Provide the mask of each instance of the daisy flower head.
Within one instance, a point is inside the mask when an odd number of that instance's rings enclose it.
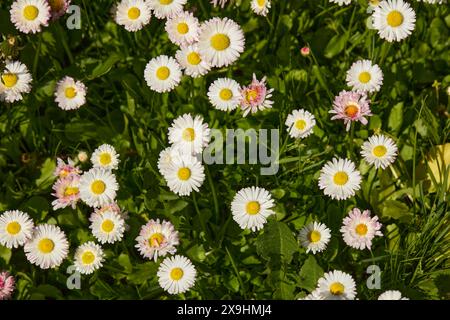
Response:
[[[91,207],[100,207],[108,204],[114,201],[118,187],[115,175],[111,171],[100,168],[93,168],[86,172],[81,176],[79,188],[80,188],[80,196],[81,200]]]
[[[10,11],[10,15],[11,21],[19,31],[27,34],[30,33],[36,33],[41,31],[42,26],[48,26],[48,22],[50,18],[51,14],[51,8],[46,0],[17,0],[13,2]]]
[[[300,230],[298,237],[302,245],[306,250],[307,253],[311,251],[315,254],[322,251],[326,249],[326,247],[330,240],[331,236],[331,230],[324,224],[317,222],[311,222]]]
[[[318,289],[317,287],[318,294],[324,298],[324,300],[354,300],[356,296],[356,285],[354,280],[351,275],[338,270],[335,270],[324,274],[324,276],[318,280]]]
[[[339,6],[348,5],[350,4],[352,0],[328,0],[332,3],[335,3],[339,5]]]
[[[374,135],[369,137],[368,141],[365,141],[362,146],[361,154],[366,162],[374,165],[377,169],[380,168],[384,169],[391,165],[396,159],[397,155],[398,148],[394,141],[390,138],[383,135]]]
[[[181,196],[188,196],[193,190],[198,192],[204,181],[205,177],[204,168],[201,162],[195,157],[188,154],[184,154],[179,157],[174,158],[171,166],[168,173],[165,177],[168,186],[171,191]]]
[[[177,14],[183,11],[183,6],[186,4],[187,0],[147,0],[147,2],[151,9],[152,9],[155,16],[160,19],[163,19],[172,17]]]
[[[56,86],[55,93],[55,101],[62,110],[72,110],[77,109],[84,105],[86,102],[87,87],[80,81],[68,76],[66,76],[58,82]]]
[[[290,136],[295,139],[300,138],[305,138],[310,135],[313,131],[314,126],[316,125],[316,121],[314,115],[307,111],[303,109],[298,109],[300,110],[295,110],[290,114],[288,116],[285,123]]]
[[[30,239],[32,235],[34,226],[33,220],[30,218],[28,214],[18,210],[13,210],[11,211],[6,211],[0,215],[0,244],[10,249],[19,247],[24,245],[28,239]]]
[[[148,86],[153,90],[159,93],[167,92],[173,90],[179,83],[181,79],[182,73],[181,68],[177,61],[173,58],[165,55],[162,55],[157,57],[150,60],[146,66],[144,73],[144,77]]]
[[[115,212],[111,211],[106,211],[101,214],[94,213],[91,217],[91,223],[90,228],[95,238],[102,244],[107,243],[114,243],[122,239],[125,231],[125,223],[124,219],[120,215]]]
[[[266,77],[264,76],[261,81],[257,80],[256,76],[257,75],[253,74],[253,79],[250,85],[242,87],[241,92],[241,99],[240,104],[241,108],[244,112],[244,117],[250,113],[256,113],[257,111],[261,111],[265,109],[272,108],[273,101],[269,100],[272,96],[273,89],[267,89],[266,84]]]
[[[202,76],[208,73],[211,68],[208,62],[204,60],[200,53],[196,44],[192,45],[184,46],[179,49],[176,54],[176,58],[179,63],[184,70],[185,74],[194,78]]]
[[[319,181],[319,188],[324,191],[324,194],[330,196],[332,199],[343,200],[347,199],[355,195],[355,192],[361,188],[361,177],[360,172],[356,169],[355,165],[351,160],[338,158],[335,158],[331,161],[327,162],[321,170]]]
[[[48,224],[37,225],[34,230],[32,238],[27,241],[24,246],[24,251],[29,262],[38,266],[43,269],[55,268],[60,265],[67,256],[69,247],[69,243],[64,232],[57,226]]]
[[[332,120],[338,119],[343,121],[346,126],[346,130],[349,131],[352,121],[358,121],[365,125],[368,123],[368,120],[364,117],[372,115],[370,108],[369,101],[365,92],[341,91],[338,96],[335,97],[333,104],[333,109],[328,112],[334,114],[331,119]]]
[[[125,220],[129,219],[128,218],[128,213],[120,208],[117,202],[112,202],[110,203],[102,206],[102,207],[94,209],[94,213],[91,216],[90,220],[91,222],[94,220],[95,216],[95,214],[102,214],[109,211],[113,212],[119,215]]]
[[[239,25],[229,18],[221,18],[215,17],[203,23],[200,30],[198,46],[203,57],[214,67],[223,67],[228,66],[236,61],[244,50],[245,42],[244,33]]]
[[[82,172],[81,171],[77,166],[76,167],[74,161],[69,158],[68,159],[66,164],[64,160],[60,159],[62,158],[57,158],[57,164],[56,168],[54,172],[54,176],[61,178],[64,178],[70,175],[78,175]]]
[[[187,46],[194,43],[198,41],[200,26],[198,19],[190,12],[183,11],[175,15],[171,18],[167,19],[165,25],[165,29],[168,34],[170,41],[175,44],[181,46]]]
[[[267,16],[267,12],[268,14],[270,7],[271,9],[271,4],[270,0],[252,0],[251,3],[251,8],[253,12],[259,15],[263,16]]]
[[[6,271],[2,271],[4,272],[0,272],[0,300],[7,300],[11,298],[15,288],[15,280],[13,276],[8,272]]]
[[[6,65],[4,70],[0,75],[0,101],[3,100],[7,102],[12,103],[23,99],[22,93],[29,93],[31,90],[31,84],[32,78],[26,65],[18,61],[6,61]]]
[[[165,177],[171,172],[171,167],[173,164],[173,159],[180,156],[180,151],[176,148],[172,146],[170,146],[161,151],[159,155],[158,164],[157,162],[158,168],[160,173]]]
[[[320,295],[317,289],[316,289],[309,294],[303,298],[299,298],[298,300],[325,300],[323,296]]]
[[[239,225],[243,229],[249,229],[253,231],[257,231],[263,228],[264,225],[267,221],[267,217],[275,213],[272,209],[274,206],[274,201],[272,198],[270,193],[266,189],[252,186],[253,187],[244,188],[237,192],[231,204],[231,209],[233,218]]]
[[[76,270],[82,274],[91,274],[103,266],[102,262],[104,261],[104,253],[102,248],[97,244],[91,241],[85,243],[78,247],[75,253],[74,258],[74,263]]]
[[[402,297],[402,295],[400,291],[396,290],[388,290],[381,294],[378,298],[378,300],[408,300],[410,299],[406,297]]]
[[[50,7],[51,11],[51,16],[52,20],[55,20],[59,18],[64,15],[67,11],[69,6],[70,6],[71,0],[48,0],[48,3]]]
[[[168,137],[170,143],[182,153],[191,154],[200,154],[210,141],[210,130],[207,123],[204,123],[202,117],[198,115],[194,117],[190,114],[183,114],[174,120],[169,130]]]
[[[207,94],[210,102],[217,110],[226,111],[231,111],[235,109],[239,106],[241,98],[240,86],[235,80],[228,78],[219,78],[213,82],[210,86]]]
[[[229,1],[227,0],[212,0],[210,1],[212,5],[216,7],[217,6],[221,6],[219,7],[224,8],[226,4]]]
[[[72,209],[75,209],[76,205],[80,198],[80,192],[79,188],[80,180],[80,176],[73,174],[62,178],[59,178],[53,186],[52,188],[54,192],[51,194],[57,198],[52,202],[53,210],[56,210],[61,208],[72,207]]]
[[[347,85],[351,87],[355,91],[375,92],[380,90],[381,86],[383,82],[383,74],[380,68],[377,64],[372,64],[371,60],[361,60],[354,62],[348,71],[346,77]]]
[[[305,46],[301,48],[300,51],[301,55],[305,57],[309,56],[311,52],[311,51],[310,47],[306,46]]]
[[[178,294],[183,293],[187,291],[194,286],[197,272],[195,267],[189,259],[183,256],[176,255],[174,256],[165,258],[159,267],[157,274],[159,283],[161,287],[170,294]]]
[[[415,27],[416,16],[414,11],[408,3],[402,0],[385,0],[375,7],[372,15],[373,27],[377,30],[381,38],[386,40],[389,42],[400,41],[406,38],[411,34]]]
[[[344,241],[347,245],[356,249],[362,250],[366,248],[371,249],[372,240],[376,236],[382,236],[381,229],[382,224],[378,222],[378,216],[370,217],[370,210],[365,210],[361,213],[360,209],[356,208],[349,212],[348,216],[344,218],[343,225],[340,230],[342,234]]]
[[[151,17],[151,10],[148,4],[143,0],[122,0],[116,7],[116,11],[114,16],[117,24],[124,26],[125,29],[130,32],[135,32],[140,30],[148,24],[149,24]]]
[[[161,224],[159,219],[155,220],[152,219],[142,226],[139,235],[136,239],[137,243],[135,247],[139,250],[140,254],[145,258],[156,261],[158,257],[163,257],[169,254],[174,254],[176,251],[176,247],[179,243],[178,231],[176,231],[172,223],[164,220],[163,220]]]
[[[77,156],[78,161],[82,163],[86,162],[88,159],[88,153],[87,155],[86,151],[80,151]]]
[[[97,148],[94,152],[91,157],[91,161],[93,165],[93,167],[97,168],[101,168],[110,170],[114,170],[118,168],[118,165],[120,161],[119,156],[113,146],[107,144],[103,144]]]

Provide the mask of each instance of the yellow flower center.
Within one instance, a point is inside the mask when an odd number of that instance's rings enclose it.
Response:
[[[192,65],[197,65],[202,61],[198,53],[196,52],[192,52],[188,54],[187,58],[188,62]]]
[[[21,226],[18,222],[14,221],[12,222],[11,222],[7,225],[6,230],[10,235],[14,235],[18,234],[21,230]]]
[[[152,234],[149,240],[150,245],[153,247],[159,247],[161,244],[165,239],[164,235],[160,233],[156,233]]]
[[[306,121],[305,121],[302,119],[295,121],[295,126],[298,130],[303,131],[306,127]]]
[[[230,39],[227,35],[220,33],[218,33],[213,36],[212,36],[210,41],[211,45],[215,50],[222,51],[226,49],[230,46]]]
[[[331,284],[330,288],[330,292],[334,295],[342,295],[344,292],[345,287],[339,282],[335,282]]]
[[[366,235],[368,231],[368,227],[364,224],[360,223],[362,224],[358,224],[355,229],[356,233],[361,236],[365,236]]]
[[[140,9],[136,7],[131,7],[128,11],[128,18],[131,20],[135,20],[139,18],[141,14]]]
[[[79,193],[79,188],[77,187],[67,187],[64,192],[64,196],[70,196],[75,195]]]
[[[171,279],[175,281],[177,281],[181,279],[183,277],[184,273],[182,269],[180,268],[175,268],[171,270],[170,275]]]
[[[185,141],[193,141],[195,138],[195,132],[193,128],[186,128],[183,132],[182,136]]]
[[[347,116],[352,118],[358,114],[359,108],[357,104],[356,104],[351,103],[346,106],[345,111],[344,111]]]
[[[105,166],[110,164],[112,159],[111,160],[111,155],[108,153],[102,153],[99,158],[99,162],[103,165]]]
[[[308,240],[313,243],[316,243],[320,241],[321,237],[321,233],[319,231],[315,230],[314,230],[308,233]]]
[[[185,167],[178,169],[178,178],[183,181],[187,181],[191,176],[191,170],[189,168]]]
[[[183,22],[182,22],[177,25],[177,29],[178,33],[183,34],[185,34],[189,32],[189,27],[187,23]]]
[[[24,8],[23,12],[23,16],[28,20],[31,21],[36,19],[39,13],[39,9],[36,6],[32,5],[28,5]]]
[[[257,0],[257,2],[258,6],[263,7],[265,5],[265,1],[267,0]]]
[[[63,0],[48,0],[49,4],[52,10],[53,11],[58,12],[62,10],[64,8],[64,4],[65,4]]]
[[[246,208],[247,214],[251,215],[255,215],[259,213],[260,211],[260,206],[259,202],[255,201],[251,201],[247,203]]]
[[[75,88],[73,87],[69,87],[65,89],[65,94],[66,98],[67,98],[71,99],[75,97],[77,93],[76,92]]]
[[[386,21],[387,19],[387,24],[392,27],[397,27],[401,25],[402,25],[404,18],[401,12],[400,12],[396,10],[392,10],[387,16]]]
[[[165,5],[171,4],[173,1],[174,0],[160,0],[160,4]]]
[[[382,145],[379,145],[374,148],[373,149],[373,154],[377,157],[383,157],[387,152],[387,151],[386,147]]]
[[[334,183],[340,186],[345,185],[347,183],[348,179],[349,178],[347,173],[342,171],[340,171],[336,173],[333,178]]]
[[[106,184],[101,180],[95,180],[91,185],[91,189],[94,194],[98,195],[102,194],[105,190],[106,188]]]
[[[166,80],[170,75],[170,71],[168,67],[164,66],[157,68],[156,74],[157,78],[161,80]]]
[[[2,78],[2,82],[6,87],[10,88],[16,85],[18,78],[16,74],[10,73],[6,73],[2,75],[1,80]]]
[[[114,222],[108,219],[107,219],[102,222],[101,228],[105,233],[109,233],[113,230],[115,226]]]
[[[246,100],[249,102],[256,99],[258,95],[258,92],[256,90],[252,89],[253,90],[248,90],[246,93]]]
[[[95,255],[90,251],[85,251],[82,255],[81,259],[84,265],[89,265],[93,263],[95,259]]]
[[[365,72],[361,72],[359,76],[359,80],[360,82],[366,84],[364,83],[368,83],[371,79],[371,74],[369,72],[363,71]]]
[[[230,100],[233,96],[233,94],[231,90],[227,88],[222,88],[219,94],[219,95],[221,99],[226,101]]]
[[[38,244],[38,248],[40,252],[46,254],[51,253],[54,249],[55,244],[54,243],[51,239],[45,238],[43,239],[41,239]]]

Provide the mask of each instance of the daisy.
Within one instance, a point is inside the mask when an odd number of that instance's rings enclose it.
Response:
[[[113,146],[107,144],[103,144],[97,148],[94,152],[91,157],[91,161],[93,165],[93,167],[98,168],[102,168],[110,170],[114,170],[118,168],[119,161],[119,156]]]
[[[23,99],[22,94],[25,93],[29,93],[31,90],[31,84],[32,78],[26,65],[18,61],[11,61],[7,60],[5,68],[1,74],[0,80],[0,100],[4,100],[7,102],[12,103]]]
[[[374,135],[369,137],[368,141],[365,141],[362,146],[361,154],[366,162],[374,165],[377,169],[381,167],[383,169],[387,168],[390,165],[396,160],[397,152],[398,149],[394,141],[390,138],[383,135]]]
[[[417,1],[424,2],[430,4],[443,4],[447,2],[447,0],[419,0]]]
[[[241,99],[240,86],[235,80],[228,78],[219,78],[212,83],[209,88],[208,93],[209,100],[212,105],[218,110],[225,111],[231,111],[237,108],[239,104]]]
[[[197,272],[194,266],[189,259],[183,256],[177,255],[176,256],[170,257],[165,258],[163,262],[160,265],[157,274],[159,283],[161,287],[170,294],[176,294],[183,293],[187,291],[194,286]]]
[[[169,18],[183,11],[183,6],[186,4],[187,0],[147,0],[147,2],[151,9],[152,9],[155,16],[160,19]]]
[[[356,191],[360,189],[362,179],[359,171],[355,169],[355,165],[351,160],[338,158],[335,158],[331,161],[327,162],[321,170],[321,173],[319,179],[319,186],[321,190],[324,190],[324,194],[329,196],[333,199],[344,200],[354,196]]]
[[[61,158],[57,158],[57,166],[54,172],[54,176],[61,178],[68,177],[66,176],[73,175],[78,175],[82,172],[81,171],[77,166],[76,167],[74,161],[69,158],[68,157],[67,164]]]
[[[86,162],[88,159],[88,154],[84,151],[80,151],[77,156],[78,161],[82,163]]]
[[[173,159],[180,156],[180,154],[179,150],[172,146],[170,146],[161,151],[159,155],[158,164],[157,163],[158,167],[160,173],[165,177],[171,172],[171,167],[173,164]]]
[[[78,247],[75,253],[74,259],[74,263],[76,270],[82,274],[90,274],[97,270],[103,266],[102,262],[104,261],[104,253],[102,248],[97,244],[91,241],[85,243]]]
[[[368,99],[366,93],[362,92],[341,91],[339,95],[335,97],[333,104],[333,110],[330,110],[329,113],[335,114],[330,120],[342,119],[346,126],[346,130],[349,131],[352,121],[360,121],[364,125],[368,124],[368,120],[364,117],[372,115],[370,108]]]
[[[227,0],[212,0],[210,1],[212,5],[216,7],[217,6],[221,6],[219,7],[224,8],[226,4],[229,1]]]
[[[112,211],[106,211],[101,214],[93,214],[90,220],[92,221],[90,227],[95,238],[102,244],[107,243],[114,243],[121,240],[124,234],[125,228],[125,223],[123,218],[118,214]]]
[[[121,209],[117,203],[118,202],[114,202],[107,204],[99,208],[95,208],[89,219],[90,223],[96,220],[96,215],[100,214],[101,215],[106,212],[113,212],[119,215],[124,221],[128,220],[129,216],[127,211]],[[126,231],[130,230],[129,229],[129,225],[125,223],[124,226]]]
[[[150,60],[146,66],[144,73],[144,77],[146,81],[148,86],[153,90],[160,93],[167,92],[172,90],[179,84],[182,75],[181,68],[177,61],[173,58],[165,55],[162,55],[157,57]]]
[[[40,32],[42,26],[48,26],[48,22],[50,18],[51,13],[51,9],[47,1],[43,0],[16,0],[12,5],[10,11],[11,21],[15,26],[18,30],[24,33],[35,33]]]
[[[27,240],[31,238],[33,231],[34,225],[33,221],[28,214],[18,210],[11,211],[5,211],[0,217],[0,244],[10,249],[15,248],[24,245]]]
[[[168,186],[171,191],[181,196],[188,196],[193,190],[198,192],[205,179],[204,168],[200,161],[196,157],[186,154],[181,156],[173,159],[173,162],[170,168],[168,173],[165,177]]]
[[[150,22],[151,16],[151,9],[144,0],[122,0],[116,7],[116,11],[114,16],[116,23],[123,26],[127,31],[134,32],[140,30]]]
[[[118,190],[118,186],[115,175],[109,171],[104,169],[98,168],[93,168],[86,172],[81,176],[80,183],[80,198],[88,205],[92,207],[100,207],[107,204],[113,202],[116,196],[116,191]]]
[[[253,11],[255,13],[262,16],[266,16],[269,11],[271,4],[270,0],[252,0],[251,3],[251,8]]]
[[[9,272],[5,271],[1,272],[0,273],[0,300],[7,300],[11,298],[15,288],[15,280],[13,276],[11,276]]]
[[[346,79],[348,87],[349,85],[355,91],[359,91],[374,92],[379,91],[383,82],[383,74],[381,70],[378,65],[374,64],[369,60],[359,60],[352,64],[351,68],[347,72]]]
[[[43,269],[55,268],[60,265],[67,256],[68,252],[69,246],[66,236],[62,230],[57,226],[48,224],[43,224],[37,226],[34,230],[33,237],[24,244],[24,251],[29,262],[38,266]]]
[[[254,187],[245,188],[241,189],[235,196],[231,204],[231,207],[233,218],[239,225],[243,229],[248,229],[255,231],[262,229],[264,225],[267,221],[267,217],[275,213],[272,209],[274,206],[274,201],[269,193],[266,189],[252,186]]]
[[[324,274],[324,276],[318,280],[318,284],[317,293],[325,299],[323,300],[354,300],[356,295],[356,286],[355,282],[352,277],[348,274],[338,270],[335,270]]]
[[[349,246],[358,249],[362,250],[367,247],[370,251],[371,247],[372,241],[375,236],[382,236],[382,234],[379,230],[381,229],[382,224],[378,222],[378,217],[374,215],[371,219],[369,210],[364,210],[361,214],[361,212],[358,208],[354,208],[353,210],[349,212],[348,216],[344,218],[343,225],[340,230],[343,236],[344,242]]]
[[[81,82],[76,80],[71,77],[66,76],[58,82],[56,86],[55,93],[55,101],[62,110],[71,110],[78,109],[86,103],[86,97],[87,89],[85,85]]]
[[[316,289],[309,294],[303,298],[299,298],[298,300],[324,300],[324,297],[323,297],[319,294],[317,289]]]
[[[324,224],[316,222],[311,222],[300,230],[299,235],[299,239],[302,245],[302,246],[306,248],[306,252],[312,251],[313,255],[314,253],[324,251],[331,237],[331,230]]]
[[[232,20],[227,18],[218,18],[216,17],[204,22],[201,27],[198,45],[203,57],[214,67],[222,67],[227,66],[236,61],[244,50],[245,41],[244,34],[240,26]]]
[[[381,38],[390,42],[403,40],[411,34],[415,27],[416,16],[414,11],[408,3],[401,0],[387,0],[385,1],[381,1],[379,5],[375,7],[372,15],[373,23],[373,27],[377,30]]]
[[[168,254],[174,254],[176,251],[176,247],[179,243],[178,233],[171,222],[163,220],[161,224],[159,219],[155,220],[152,219],[142,226],[139,235],[136,239],[137,243],[135,246],[143,257],[156,261],[158,257],[162,257]]]
[[[55,20],[59,18],[64,15],[67,11],[69,6],[70,6],[71,0],[48,0],[48,3],[51,9],[51,16],[52,20]]]
[[[55,192],[51,194],[57,198],[52,202],[53,210],[64,208],[71,206],[74,210],[80,197],[79,185],[80,181],[80,176],[72,174],[66,177],[60,178],[55,183],[52,188]]]
[[[272,108],[273,101],[269,100],[272,96],[273,89],[267,90],[265,82],[266,82],[266,77],[263,77],[261,81],[257,80],[256,76],[254,73],[252,82],[249,86],[241,88],[241,99],[240,104],[241,108],[244,112],[244,117],[248,115],[249,112],[254,113],[268,108]]]
[[[199,154],[209,144],[210,138],[210,130],[207,123],[204,123],[202,116],[196,115],[194,119],[190,114],[183,114],[174,120],[169,130],[169,142],[182,153],[193,154]]]
[[[298,109],[300,110],[295,110],[290,114],[288,116],[285,123],[287,127],[289,134],[292,138],[304,138],[310,135],[313,131],[314,125],[315,127],[316,121],[314,115],[307,111],[303,109]]]
[[[184,70],[185,74],[194,78],[207,74],[211,67],[208,62],[204,60],[198,50],[198,46],[196,45],[190,45],[186,47],[180,47],[182,48],[176,52],[176,58],[179,63]]]
[[[198,19],[190,12],[182,12],[168,19],[165,24],[165,29],[168,34],[170,41],[175,44],[181,46],[187,46],[194,43],[198,41],[200,26]]]
[[[403,297],[402,296],[401,292],[397,290],[388,290],[381,294],[378,298],[378,300],[409,300],[409,298]]]
[[[348,5],[350,4],[352,0],[329,0],[330,2],[338,4],[339,6]]]

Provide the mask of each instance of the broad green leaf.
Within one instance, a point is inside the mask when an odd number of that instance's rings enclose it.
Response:
[[[291,260],[294,253],[298,251],[298,244],[292,232],[286,224],[282,222],[272,221],[266,225],[263,234],[259,236],[256,242],[256,247],[258,254],[266,260],[275,259],[276,261],[280,260],[289,263]]]
[[[300,271],[298,285],[302,288],[307,290],[311,292],[316,288],[318,279],[324,274],[323,270],[317,262],[313,255],[309,255],[305,261]]]

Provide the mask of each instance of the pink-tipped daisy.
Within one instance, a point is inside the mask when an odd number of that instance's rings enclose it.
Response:
[[[358,121],[365,125],[368,123],[368,120],[364,117],[372,115],[370,108],[370,102],[367,97],[366,93],[360,92],[345,91],[341,91],[337,97],[336,95],[333,105],[333,110],[330,110],[329,113],[336,114],[330,119],[334,120],[336,119],[343,120],[347,131],[350,131],[351,122]]]
[[[46,0],[17,0],[13,2],[10,11],[10,17],[11,21],[15,26],[18,30],[24,33],[36,33],[41,31],[43,26],[48,26],[48,22],[50,18],[51,12],[50,14],[51,8]]]
[[[244,112],[244,117],[250,113],[255,113],[265,109],[272,108],[273,101],[269,100],[272,96],[273,89],[267,89],[266,84],[266,77],[263,77],[261,81],[257,80],[256,76],[257,75],[253,74],[253,80],[249,86],[244,86],[241,90],[241,99],[240,104],[241,108]]]
[[[75,167],[74,161],[69,158],[68,159],[66,164],[61,158],[57,158],[57,166],[54,172],[54,176],[56,176],[62,178],[66,177],[73,174],[77,175],[81,174],[81,170],[76,166]]]
[[[155,220],[152,219],[142,226],[139,236],[136,239],[137,243],[135,246],[143,257],[156,261],[158,257],[162,257],[168,254],[174,254],[176,251],[176,247],[179,243],[178,233],[170,222],[163,220],[161,224],[159,219]]]
[[[11,276],[9,272],[5,271],[1,272],[0,273],[0,300],[6,300],[10,299],[15,288],[15,280],[13,276]]]
[[[79,187],[80,176],[73,174],[63,178],[59,178],[53,186],[54,193],[51,194],[57,198],[52,202],[53,210],[56,210],[61,208],[65,208],[70,206],[75,210],[76,205],[80,198]]]
[[[48,0],[48,3],[51,9],[51,16],[52,20],[55,20],[64,15],[67,11],[69,6],[70,6],[71,0]]]
[[[340,230],[343,236],[344,242],[349,246],[358,249],[362,250],[366,248],[371,249],[372,241],[375,236],[382,236],[381,230],[382,224],[378,222],[378,216],[370,217],[370,210],[365,210],[361,213],[360,209],[355,208],[349,212],[348,216],[344,218],[343,225]]]

